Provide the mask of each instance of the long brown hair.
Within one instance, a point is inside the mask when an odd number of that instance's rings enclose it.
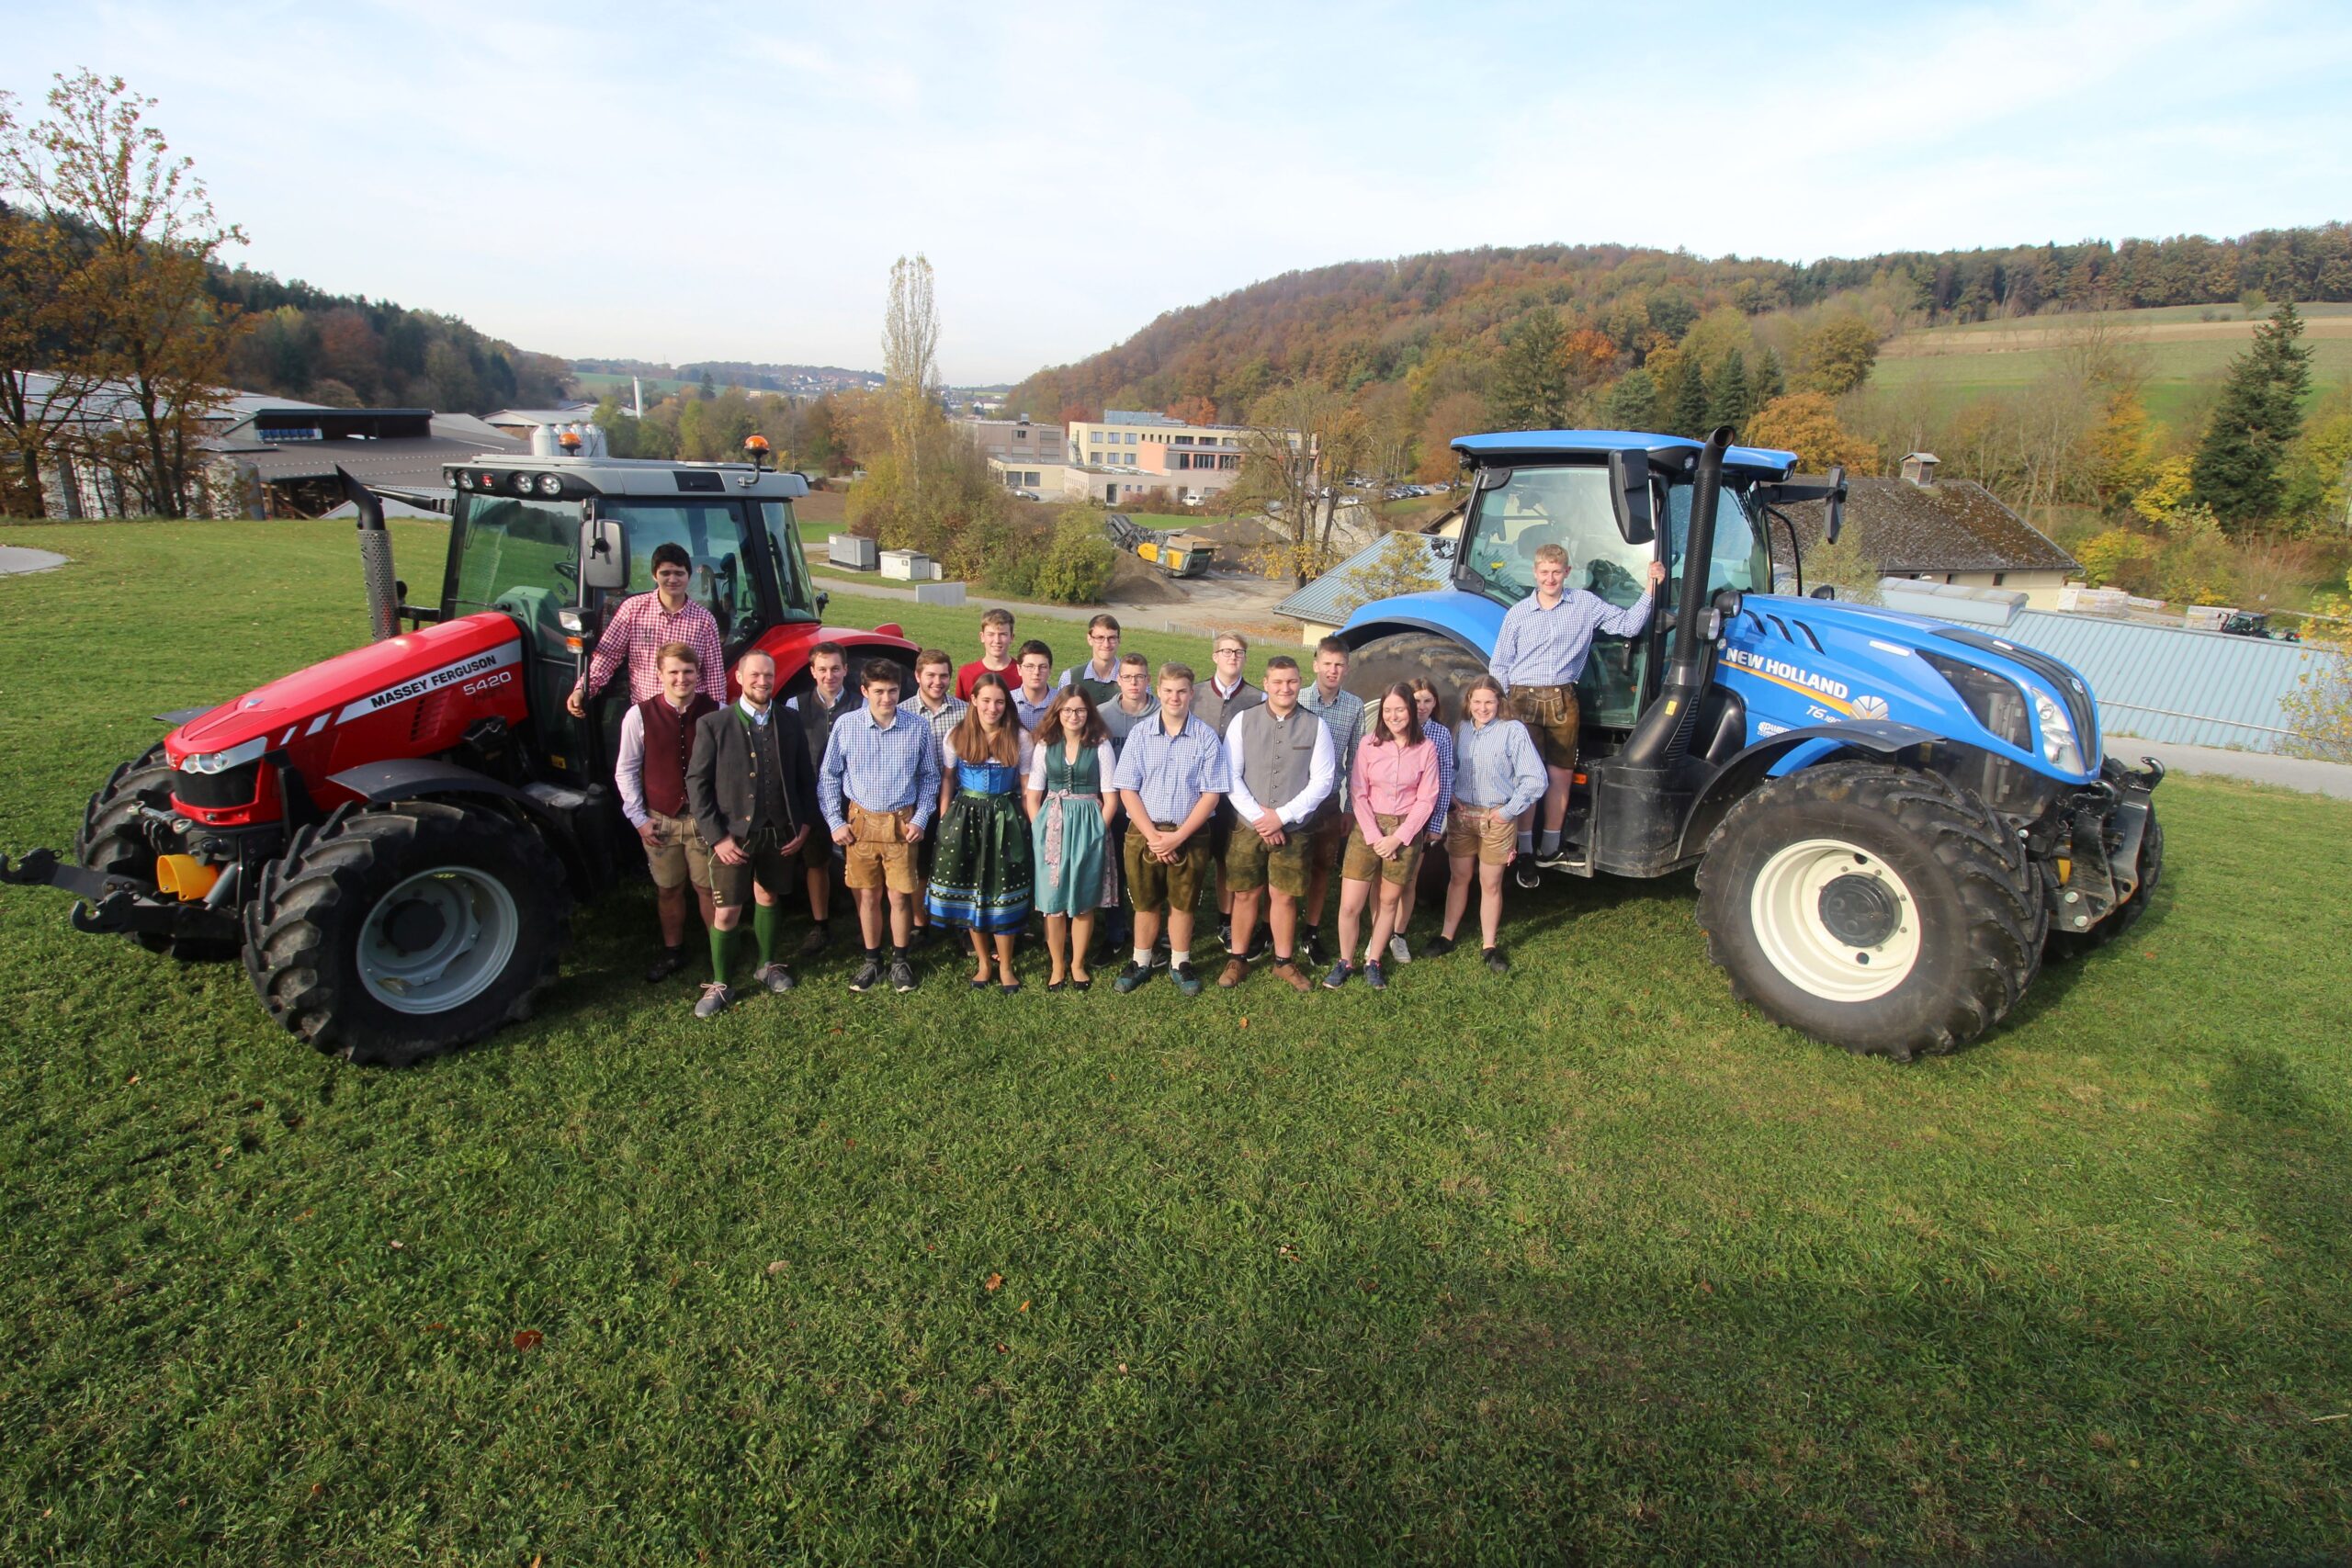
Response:
[[[984,671],[975,679],[969,708],[949,737],[949,743],[959,761],[975,763],[989,761],[1009,765],[1019,761],[1020,725],[1008,683],[997,672]],[[1003,722],[996,729],[989,729],[981,720],[978,705],[978,694],[992,686],[1004,695]]]
[[[1065,705],[1074,696],[1084,704],[1085,717],[1078,738],[1082,746],[1094,746],[1107,739],[1108,732],[1093,697],[1081,687],[1072,685],[1061,688],[1051,696],[1033,735],[1034,742],[1041,747],[1063,743],[1067,738],[1064,716]]]
[[[1445,727],[1448,721],[1443,694],[1426,676],[1414,676],[1406,683],[1416,694],[1426,694],[1433,698],[1433,709],[1430,721],[1440,727]],[[1418,701],[1415,708],[1418,715]]]
[[[1375,743],[1388,744],[1392,737],[1385,716],[1385,705],[1388,698],[1395,697],[1403,702],[1408,716],[1407,735],[1403,744],[1408,748],[1423,744],[1426,739],[1420,720],[1414,689],[1407,683],[1397,682],[1384,693],[1373,712],[1372,738]]]

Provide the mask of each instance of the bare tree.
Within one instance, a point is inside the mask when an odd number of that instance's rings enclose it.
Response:
[[[883,342],[886,385],[892,445],[910,492],[908,499],[919,502],[922,478],[923,438],[933,412],[933,392],[937,378],[936,352],[939,333],[933,267],[920,252],[914,258],[899,257],[892,268]]]
[[[1302,585],[1329,568],[1340,555],[1332,540],[1338,516],[1336,476],[1342,478],[1359,467],[1366,446],[1363,420],[1338,392],[1314,382],[1299,382],[1267,392],[1251,406],[1242,439],[1242,477],[1225,497],[1228,508],[1260,511],[1272,538],[1255,552],[1267,575],[1289,577]]]
[[[220,224],[190,158],[172,156],[164,134],[145,118],[156,101],[130,92],[121,79],[85,72],[60,77],[46,97],[51,118],[0,140],[0,187],[20,194],[33,215],[69,235],[79,247],[77,286],[96,314],[96,337],[74,357],[83,370],[114,383],[140,415],[136,426],[111,443],[106,456],[119,465],[148,507],[164,515],[184,515],[188,502],[196,446],[207,417],[227,398],[227,355],[238,328],[236,310],[209,291],[209,271],[228,245],[244,243],[240,229]]]

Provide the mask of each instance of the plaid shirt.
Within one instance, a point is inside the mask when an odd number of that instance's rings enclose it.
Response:
[[[1188,714],[1182,730],[1174,738],[1167,735],[1164,719],[1159,716],[1138,723],[1122,746],[1113,783],[1114,789],[1136,791],[1152,822],[1181,825],[1204,794],[1225,794],[1230,787],[1226,750],[1216,729],[1195,715]]]
[[[1538,602],[1538,595],[1531,592],[1506,610],[1488,665],[1489,673],[1509,691],[1526,685],[1571,685],[1579,680],[1597,630],[1631,638],[1645,626],[1653,606],[1653,593],[1645,591],[1634,604],[1621,608],[1584,589],[1573,589],[1547,611]]]
[[[599,640],[584,680],[584,696],[600,692],[625,660],[628,666],[632,704],[644,702],[662,689],[656,656],[660,649],[670,642],[683,642],[695,650],[700,665],[699,689],[723,704],[726,699],[724,656],[718,625],[708,610],[690,598],[674,615],[662,609],[658,592],[648,592],[624,600]]]
[[[1432,724],[1425,727],[1425,736],[1436,750],[1439,773],[1439,792],[1428,829],[1432,836],[1442,835],[1453,797],[1455,771],[1455,749],[1453,737],[1445,726]]]
[[[1366,705],[1364,700],[1342,688],[1328,704],[1321,699],[1319,684],[1309,681],[1303,688],[1299,705],[1323,720],[1330,733],[1338,757],[1338,778],[1332,796],[1344,811],[1353,809],[1349,787],[1353,758],[1361,736]]]
[[[847,716],[832,728],[818,778],[820,804],[829,827],[836,830],[847,825],[845,800],[878,813],[911,807],[911,818],[917,826],[927,826],[936,810],[942,778],[942,741],[928,722],[899,710],[887,728],[876,723],[870,707]]]
[[[947,738],[960,723],[968,710],[969,705],[951,694],[944,699],[938,712],[926,711],[919,693],[901,702],[899,711],[927,722],[937,736],[944,770]]]

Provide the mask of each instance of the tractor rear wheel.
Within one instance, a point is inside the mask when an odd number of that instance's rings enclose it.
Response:
[[[529,1014],[536,997],[555,976],[571,903],[561,863],[534,827],[487,808],[445,801],[408,801],[364,810],[338,812],[315,831],[302,831],[266,870],[246,912],[245,964],[254,987],[275,1019],[318,1048],[362,1064],[400,1066],[474,1041]]]
[[[159,742],[136,758],[119,766],[104,786],[90,797],[74,845],[76,858],[85,866],[149,886],[154,885],[158,852],[152,829],[143,814],[149,809],[169,812],[175,773]],[[218,962],[235,956],[235,944],[217,939],[177,937],[153,931],[132,933],[132,940],[147,951],[189,962]]]
[[[1994,1027],[2018,1000],[2037,970],[2043,927],[2035,886],[1997,818],[1975,796],[1939,776],[1873,762],[1843,761],[1770,781],[1740,802],[1717,829],[1699,871],[1699,916],[1713,960],[1728,972],[1734,991],[1775,1021],[1859,1054],[1883,1054],[1898,1060],[1954,1050]]]
[[[1470,682],[1487,672],[1486,662],[1470,649],[1444,636],[1421,632],[1401,632],[1377,637],[1352,653],[1344,687],[1375,706],[1392,686],[1420,675],[1429,679],[1443,701],[1442,710],[1450,724],[1463,717],[1463,696]],[[1368,713],[1364,725],[1367,734],[1377,718]]]
[[[2138,883],[2133,892],[2096,925],[2081,932],[2066,931],[2052,923],[2047,940],[2048,956],[2062,961],[2078,957],[2109,944],[2128,931],[2144,914],[2163,872],[2164,840],[2162,826],[2151,803],[2140,847],[2138,861]]]

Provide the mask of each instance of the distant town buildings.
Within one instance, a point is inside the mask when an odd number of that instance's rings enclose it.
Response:
[[[1004,488],[1048,501],[1089,499],[1116,506],[1157,491],[1169,500],[1199,503],[1239,480],[1248,427],[1192,423],[1159,412],[1111,410],[1099,421],[1073,422],[1066,427],[1015,420],[963,420],[956,425],[979,446]],[[1302,437],[1288,434],[1295,447]]]

